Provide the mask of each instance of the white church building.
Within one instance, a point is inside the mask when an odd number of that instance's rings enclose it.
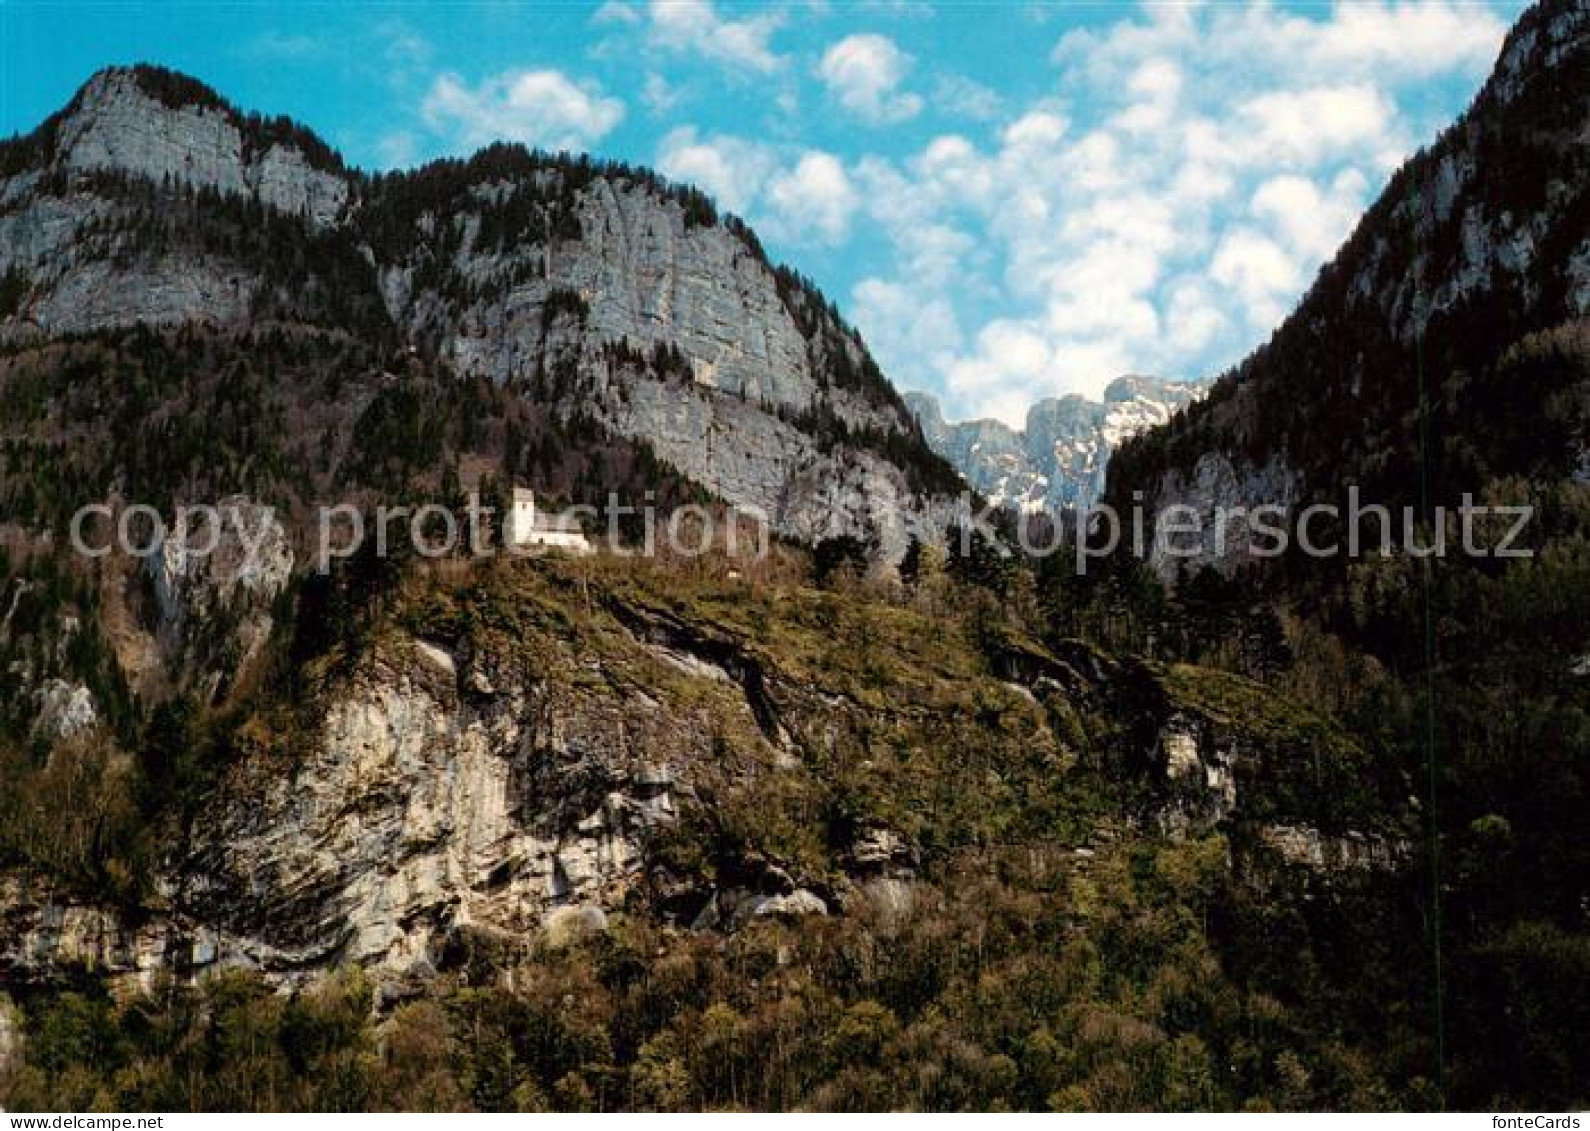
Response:
[[[557,515],[543,515],[538,513],[534,493],[530,489],[515,487],[512,492],[509,510],[503,527],[508,545],[512,547],[543,547],[560,549],[576,554],[587,554],[594,551],[577,522]]]

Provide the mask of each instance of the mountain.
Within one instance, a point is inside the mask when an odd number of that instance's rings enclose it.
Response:
[[[150,68],[104,72],[40,131],[0,148],[4,332],[0,359],[0,1102],[9,1110],[1383,1109],[1580,1110],[1590,1075],[1590,848],[1581,832],[1590,793],[1590,484],[1583,483],[1585,7],[1551,0],[1526,12],[1469,116],[1404,170],[1275,340],[1203,399],[1120,446],[1107,473],[1110,497],[1304,499],[1362,477],[1396,500],[1464,491],[1538,505],[1529,560],[1435,560],[1400,551],[1346,562],[1161,574],[1129,557],[1007,559],[987,540],[954,554],[924,538],[883,571],[843,531],[889,543],[932,524],[955,477],[831,308],[698,195],[638,170],[504,148],[386,178],[351,172],[298,125],[243,116],[192,80]],[[565,502],[652,491],[661,509],[774,492],[787,539],[761,558],[616,551],[539,560],[363,552],[316,571],[305,541],[317,502],[443,501],[501,477]],[[72,549],[70,514],[84,502],[225,500],[235,517],[206,556],[191,537],[93,559]],[[1088,437],[1100,418],[1060,401],[1028,434]],[[838,495],[845,514],[810,527],[811,506]]]
[[[316,136],[289,121],[241,113],[196,80],[155,67],[103,70],[35,132],[0,148],[0,338],[14,358],[68,336],[116,337],[132,327],[206,335],[215,351],[248,354],[227,344],[267,335],[301,344],[314,338],[371,354],[345,366],[367,388],[395,369],[428,370],[414,392],[473,383],[536,406],[550,428],[578,423],[637,446],[725,503],[766,512],[779,532],[810,541],[842,533],[867,537],[897,558],[913,532],[937,538],[943,502],[961,489],[957,476],[926,448],[907,409],[835,308],[798,274],[771,265],[752,232],[694,190],[667,184],[647,170],[502,146],[405,173],[371,176],[350,169]],[[305,449],[322,453],[384,409],[380,394],[326,398],[299,383],[266,391],[309,425]],[[482,404],[472,409],[471,436],[442,442],[454,463],[489,462],[507,477],[550,488],[563,486],[523,463],[523,446],[506,444],[502,409]],[[218,483],[218,494],[260,484]],[[331,479],[356,474],[347,466],[330,469]]]
[[[1235,518],[1217,555],[1212,520],[1215,509],[1278,504],[1297,512],[1312,501],[1345,505],[1347,485],[1359,486],[1364,498],[1395,508],[1419,504],[1420,477],[1430,485],[1432,503],[1456,507],[1462,496],[1513,476],[1584,480],[1590,461],[1590,419],[1584,373],[1586,318],[1590,313],[1590,115],[1590,10],[1581,3],[1548,3],[1529,9],[1509,36],[1492,76],[1462,118],[1400,169],[1290,316],[1263,345],[1171,423],[1130,441],[1111,463],[1109,496],[1119,502],[1142,490],[1158,514],[1179,503],[1202,514],[1205,534],[1190,568],[1209,563],[1234,572],[1245,559],[1254,534],[1249,519]],[[1156,550],[1155,564],[1167,577],[1178,565]]]
[[[0,484],[6,515],[0,569],[0,1103],[30,1106],[927,1107],[1155,1104],[1172,1065],[1191,1065],[1237,1102],[1273,1090],[1262,1066],[1231,1083],[1213,1068],[1250,1035],[1243,972],[1224,977],[1210,911],[1215,895],[1240,914],[1328,889],[1370,902],[1402,881],[1412,852],[1399,782],[1364,766],[1364,748],[1330,719],[1238,675],[1108,652],[1060,632],[998,558],[947,559],[933,549],[939,514],[960,483],[831,306],[795,273],[768,266],[749,229],[646,171],[506,147],[388,177],[354,172],[299,125],[242,114],[194,80],[148,67],[103,71],[39,131],[0,147]],[[705,498],[766,506],[791,539],[762,561],[606,554],[563,562],[360,554],[317,572],[307,549],[317,503],[448,500],[500,477],[568,502],[652,491],[664,511]],[[85,557],[70,550],[71,514],[86,502],[176,504],[223,500],[234,520],[209,556],[179,537],[142,556]],[[895,582],[798,544],[848,532],[890,549],[920,533]],[[1330,1025],[1303,1025],[1312,998],[1259,1054],[1321,1066],[1337,1054]],[[1202,1049],[1155,1020],[1196,986]],[[1116,1050],[1063,1065],[1050,1050],[1099,1037]],[[1157,1067],[1121,1080],[1113,1067],[1129,1046]]]
[[[1040,400],[1029,409],[1025,428],[1019,431],[990,419],[946,423],[939,403],[929,394],[913,392],[904,395],[932,449],[952,463],[975,489],[997,505],[1028,511],[1088,507],[1102,495],[1110,455],[1125,440],[1150,427],[1167,422],[1173,413],[1195,399],[1201,390],[1194,384],[1130,375],[1116,379],[1105,389],[1101,403],[1077,395]]]
[[[1554,1005],[1555,993],[1590,998],[1590,863],[1585,838],[1561,830],[1579,824],[1590,795],[1590,233],[1590,10],[1583,0],[1547,0],[1526,10],[1505,41],[1493,73],[1460,120],[1401,168],[1272,338],[1169,423],[1133,438],[1111,460],[1106,498],[1125,508],[1139,492],[1153,509],[1159,535],[1147,570],[1122,562],[1091,598],[1109,610],[1108,590],[1129,594],[1136,618],[1118,610],[1099,616],[1120,643],[1161,650],[1168,632],[1187,634],[1171,648],[1203,663],[1231,648],[1232,611],[1264,605],[1283,619],[1292,672],[1278,682],[1349,724],[1383,772],[1400,773],[1418,799],[1426,851],[1416,899],[1427,925],[1391,943],[1420,968],[1438,1017],[1436,1077],[1454,1088],[1480,1065],[1514,1077],[1513,1096],[1587,1067],[1585,1055],[1555,1026],[1583,1009]],[[1311,553],[1295,538],[1286,555],[1257,561],[1247,551],[1274,544],[1251,520],[1257,506],[1280,508],[1265,523],[1299,532],[1308,515]],[[1167,554],[1168,528],[1189,529],[1189,512],[1198,517],[1201,536],[1176,535],[1186,559]],[[1477,519],[1473,553],[1462,504],[1509,508]],[[1554,1032],[1537,1043],[1521,1035],[1524,1016]]]

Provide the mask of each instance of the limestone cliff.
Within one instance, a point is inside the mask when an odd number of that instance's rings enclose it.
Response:
[[[258,119],[251,122],[195,85],[164,85],[131,69],[111,69],[98,73],[82,88],[56,129],[55,143],[59,164],[70,170],[111,170],[227,195],[252,195],[271,208],[305,218],[320,228],[337,222],[350,197],[350,183],[337,162],[317,161],[290,138],[271,138],[269,126]]]
[[[0,153],[0,272],[9,309],[0,308],[0,338],[20,343],[131,326],[204,326],[230,333],[309,325],[407,351],[467,379],[478,376],[568,418],[593,419],[615,436],[640,443],[725,502],[766,512],[780,530],[805,539],[846,532],[873,538],[888,557],[902,554],[911,534],[936,538],[959,479],[926,445],[913,418],[837,311],[802,277],[770,263],[753,233],[694,190],[671,185],[646,170],[495,145],[467,161],[443,161],[411,172],[371,176],[347,168],[320,140],[293,123],[244,114],[192,79],[154,67],[102,71],[57,115]]]

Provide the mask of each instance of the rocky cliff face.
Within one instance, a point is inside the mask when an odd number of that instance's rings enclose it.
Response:
[[[902,553],[911,534],[936,537],[943,501],[959,491],[955,474],[926,448],[914,421],[853,332],[803,278],[769,263],[754,235],[693,190],[672,187],[645,170],[537,155],[497,146],[473,158],[375,179],[347,169],[316,137],[291,123],[242,114],[196,81],[150,67],[102,71],[33,135],[7,144],[0,165],[0,273],[7,281],[0,337],[20,343],[121,327],[199,325],[234,333],[295,323],[354,334],[426,357],[464,377],[478,376],[570,418],[592,419],[616,436],[648,445],[656,455],[729,504],[765,511],[782,531],[801,537],[849,532],[874,538],[888,556]]]
[[[1199,396],[1200,389],[1193,384],[1140,376],[1125,376],[1109,384],[1100,403],[1078,396],[1040,400],[1029,409],[1025,427],[1020,432],[992,419],[947,423],[937,402],[930,394],[914,393],[906,395],[930,445],[959,469],[971,485],[996,504],[1026,511],[1087,508],[1102,496],[1110,454],[1130,437],[1164,422]]]
[[[427,581],[378,624],[360,653],[316,660],[305,674],[316,690],[300,711],[268,699],[238,727],[231,766],[164,863],[148,906],[137,916],[13,874],[0,894],[0,981],[26,985],[79,963],[142,984],[159,972],[242,966],[290,984],[339,964],[357,962],[393,991],[423,981],[475,947],[521,949],[604,928],[612,913],[648,914],[681,928],[734,932],[759,917],[821,916],[863,906],[906,914],[930,848],[1054,819],[1045,807],[1112,783],[1109,803],[1089,820],[1189,837],[1231,828],[1239,841],[1325,872],[1341,863],[1333,846],[1351,829],[1373,844],[1396,835],[1368,804],[1358,750],[1323,721],[1267,703],[1267,692],[1234,677],[1113,661],[1079,644],[1064,656],[1011,640],[986,657],[942,642],[926,618],[909,610],[869,608],[801,588],[753,596],[733,580],[694,584],[601,560],[583,565],[497,565],[464,582]],[[1389,847],[1373,866],[1397,866]]]
[[[56,159],[68,170],[112,170],[159,182],[255,198],[267,206],[325,228],[339,220],[350,197],[350,182],[339,167],[320,168],[299,148],[287,140],[272,140],[262,122],[245,120],[223,103],[188,84],[165,91],[131,70],[116,69],[99,72],[81,89],[55,131]]]
[[[295,559],[286,532],[273,510],[240,495],[223,500],[208,519],[194,522],[189,529],[171,532],[145,563],[155,596],[156,616],[152,629],[168,674],[180,684],[199,682],[210,690],[251,665],[271,637],[275,602],[290,586]]]
[[[1248,559],[1249,519],[1238,518],[1224,549],[1216,549],[1209,518],[1215,510],[1274,505],[1291,514],[1311,500],[1345,506],[1347,485],[1359,485],[1365,498],[1394,508],[1415,503],[1421,472],[1433,486],[1434,502],[1456,505],[1459,494],[1511,473],[1565,481],[1575,475],[1587,430],[1582,321],[1590,314],[1590,134],[1584,125],[1590,114],[1590,8],[1565,0],[1530,8],[1507,40],[1493,75],[1463,118],[1401,169],[1273,339],[1216,384],[1207,399],[1189,408],[1175,430],[1156,429],[1129,443],[1112,464],[1110,496],[1118,502],[1141,490],[1164,518],[1169,507],[1188,507],[1205,518],[1203,544],[1187,564],[1234,571]],[[1177,565],[1159,555],[1155,563],[1166,574]]]
[[[441,335],[442,351],[458,369],[504,384],[538,384],[592,414],[616,434],[647,443],[662,459],[733,504],[768,515],[778,529],[804,540],[865,531],[877,539],[885,556],[899,557],[913,534],[933,537],[947,514],[945,497],[936,502],[919,477],[857,443],[823,444],[825,436],[902,436],[915,443],[915,423],[874,367],[861,342],[804,283],[770,268],[753,237],[740,227],[704,222],[684,203],[637,179],[597,178],[576,192],[561,174],[536,168],[528,185],[509,161],[509,179],[467,187],[444,212],[458,246],[439,285],[425,286],[426,253],[384,270],[383,287],[393,319],[415,336]],[[487,233],[502,212],[534,214],[532,226],[580,232],[579,241],[492,242]],[[440,214],[418,215],[415,245]]]

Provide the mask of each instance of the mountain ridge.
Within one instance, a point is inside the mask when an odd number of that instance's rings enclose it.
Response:
[[[963,473],[970,484],[993,503],[1025,512],[1045,510],[1055,514],[1067,508],[1086,509],[1102,497],[1109,457],[1121,443],[1145,429],[1169,420],[1175,411],[1202,395],[1198,383],[1127,374],[1110,382],[1097,402],[1078,395],[1041,399],[1029,407],[1022,430],[990,418],[946,422],[937,399],[930,393],[908,392],[904,397],[917,418],[930,445]]]
[[[356,333],[389,348],[409,346],[458,373],[545,403],[561,420],[582,414],[619,439],[641,443],[725,503],[763,511],[781,533],[809,542],[840,533],[862,535],[896,558],[912,537],[937,538],[960,480],[924,443],[911,415],[838,310],[797,272],[771,264],[752,231],[701,194],[637,167],[499,145],[402,173],[371,175],[349,169],[326,144],[288,120],[245,115],[196,79],[146,66],[102,70],[35,132],[0,147],[0,277],[6,278],[0,335],[16,347],[50,337],[131,327],[209,325],[234,333],[280,323]]]

